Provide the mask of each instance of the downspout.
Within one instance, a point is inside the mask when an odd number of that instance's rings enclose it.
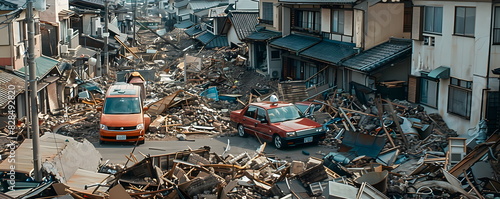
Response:
[[[494,9],[495,7],[493,2],[492,1],[491,7],[491,11],[490,30],[490,34],[488,46],[488,53],[487,64],[486,83],[486,88],[482,90],[482,95],[483,99],[481,101],[481,106],[480,117],[484,119],[485,118],[483,114],[484,114],[484,105],[485,99],[484,99],[486,90],[487,91],[490,90],[490,79],[489,74],[490,76],[491,58],[491,53],[492,43],[493,31],[494,19],[495,14]],[[500,93],[500,88],[498,88],[499,90]]]

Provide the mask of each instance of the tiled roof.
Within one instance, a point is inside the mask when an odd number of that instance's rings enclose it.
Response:
[[[291,51],[298,52],[299,52],[311,46],[320,42],[322,40],[319,38],[313,37],[300,35],[292,34],[285,37],[280,38],[275,40],[270,43],[272,47],[279,48]]]
[[[174,25],[175,28],[179,28],[184,29],[188,28],[194,25],[194,23],[188,20],[184,21],[183,21],[179,23],[175,24]]]
[[[280,32],[276,32],[268,30],[259,30],[261,31],[251,33],[251,34],[246,37],[246,40],[249,40],[262,41],[279,37],[281,37],[281,33]]]
[[[371,48],[343,62],[342,65],[353,69],[365,72],[370,72],[375,70],[401,57],[408,56],[411,52],[411,48],[412,44],[411,40],[407,39],[397,39],[393,38],[389,41],[381,44]]]
[[[190,3],[189,2],[188,0],[182,0],[184,1],[175,2],[174,5],[175,8],[178,8],[186,6]]]
[[[194,26],[193,26],[189,28],[184,31],[186,34],[190,36],[194,36],[202,32],[203,31],[201,27],[201,25],[196,25]]]
[[[205,48],[213,48],[218,47],[229,46],[226,36],[216,36],[211,33],[207,31],[204,32],[206,33],[202,33],[198,36],[195,38],[198,40],[204,45],[205,45]]]
[[[36,68],[36,75],[38,78],[42,78],[46,76],[52,69],[61,63],[59,61],[49,57],[44,56],[40,56],[40,57],[35,58]],[[27,67],[23,67],[19,69],[19,75],[23,76],[25,75],[25,71]]]
[[[238,37],[241,40],[245,39],[247,36],[257,31],[255,27],[258,23],[258,12],[245,12],[231,11],[229,17],[235,30]]]
[[[279,2],[290,3],[327,3],[344,4],[349,4],[354,3],[358,0],[279,0]]]
[[[24,90],[25,81],[21,78],[13,74],[3,71],[0,70],[0,108],[4,108],[8,105],[9,101],[8,97],[12,96],[12,91],[14,91],[14,96],[12,97],[18,96],[16,95],[20,93],[25,91]]]
[[[349,57],[355,54],[356,50],[353,49],[355,46],[351,44],[347,44],[347,43],[328,40],[324,40],[319,43],[301,52],[300,55],[328,63],[337,64],[344,59]]]

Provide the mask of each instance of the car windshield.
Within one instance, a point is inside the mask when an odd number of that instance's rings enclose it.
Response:
[[[303,115],[297,107],[292,105],[293,106],[287,106],[270,109],[268,111],[269,118],[271,123],[281,122],[303,118]]]
[[[104,113],[107,114],[137,114],[141,112],[140,104],[139,102],[139,98],[137,97],[118,97],[114,98],[108,98],[105,100],[104,109]]]

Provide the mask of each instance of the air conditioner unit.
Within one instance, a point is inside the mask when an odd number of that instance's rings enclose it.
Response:
[[[61,45],[60,47],[62,55],[63,54],[69,54],[69,49],[68,45]]]

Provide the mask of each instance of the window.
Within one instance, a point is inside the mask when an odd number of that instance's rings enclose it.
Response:
[[[426,6],[424,10],[424,32],[435,33],[442,33],[443,10],[443,8],[441,7],[436,7]]]
[[[267,24],[273,24],[273,3],[271,2],[263,2],[262,5],[262,18],[261,22]]]
[[[451,77],[450,82],[449,88],[448,105],[448,112],[464,117],[468,119],[470,116],[471,111],[472,95],[472,81],[467,81],[458,79]]]
[[[438,92],[438,81],[431,78],[427,78],[427,74],[423,74],[421,79],[420,80],[420,90],[421,88],[420,97],[420,103],[431,107],[437,108]]]
[[[297,12],[296,10],[295,22],[295,26],[303,29],[307,29],[315,31],[320,31],[320,22],[321,24],[320,17],[320,13],[317,11],[310,11],[298,10]]]
[[[104,111],[105,114],[136,114],[141,113],[141,110],[139,98],[135,97],[117,97],[113,98],[108,98],[105,100]]]
[[[255,118],[259,121],[263,121],[267,120],[266,111],[264,109],[260,108],[256,109],[258,110],[257,113],[257,118]]]
[[[254,106],[250,106],[247,110],[244,115],[247,117],[253,118],[255,117],[255,113],[257,109],[258,108]]]
[[[279,59],[280,57],[280,51],[278,51],[274,50],[276,51],[271,51],[271,59]]]
[[[493,38],[493,44],[498,45],[500,44],[500,7],[495,7],[495,16],[494,21]]]
[[[455,34],[457,35],[470,36],[474,36],[475,22],[475,8],[473,7],[456,7],[455,14]]]
[[[343,34],[344,30],[344,11],[342,10],[333,10],[332,13],[332,32],[337,33]]]

